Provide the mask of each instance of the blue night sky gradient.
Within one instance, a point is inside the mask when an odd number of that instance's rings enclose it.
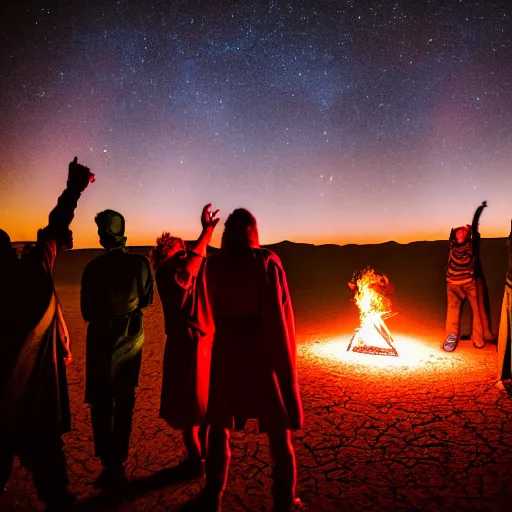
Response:
[[[33,238],[64,185],[67,163],[76,155],[97,174],[97,182],[83,195],[73,227],[77,247],[97,246],[93,214],[105,208],[117,209],[126,216],[129,242],[150,245],[163,228],[185,237],[197,235],[201,207],[208,201],[221,209],[223,219],[235,206],[249,207],[259,220],[262,243],[287,239],[317,243],[356,243],[446,238],[451,227],[470,222],[473,211],[484,198],[490,202],[480,225],[483,236],[507,236],[510,223],[512,179],[512,63],[511,18],[505,2],[425,1],[198,2],[82,1],[25,2],[9,7],[2,23],[0,133],[0,222],[14,239]]]

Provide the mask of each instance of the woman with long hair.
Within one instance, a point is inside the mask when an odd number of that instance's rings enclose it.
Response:
[[[216,329],[213,344],[210,389],[207,416],[209,428],[206,468],[206,486],[202,497],[202,510],[219,510],[227,479],[230,455],[229,442],[232,429],[243,429],[248,419],[258,419],[260,432],[268,434],[270,451],[274,464],[272,491],[275,511],[302,510],[302,501],[295,497],[296,467],[290,431],[302,428],[303,414],[296,374],[296,350],[294,317],[284,269],[278,257],[269,250],[260,248],[257,223],[253,215],[245,209],[235,209],[226,221],[219,254],[211,256],[206,265],[207,286]]]

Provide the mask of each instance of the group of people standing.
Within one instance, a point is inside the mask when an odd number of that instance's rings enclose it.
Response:
[[[128,456],[134,408],[145,335],[142,310],[153,302],[154,279],[161,299],[167,339],[164,350],[160,415],[173,428],[182,431],[187,457],[177,466],[184,479],[206,475],[205,487],[195,503],[198,511],[220,510],[227,479],[230,457],[230,432],[244,427],[248,419],[258,419],[259,431],[268,434],[270,453],[274,463],[272,492],[275,511],[303,510],[306,506],[295,496],[296,466],[290,431],[302,428],[303,413],[296,372],[296,349],[294,316],[285,272],[277,255],[260,247],[256,219],[246,209],[237,209],[227,216],[219,253],[207,255],[208,246],[219,219],[207,204],[201,214],[202,231],[197,241],[188,244],[166,232],[158,238],[149,258],[126,252],[125,220],[120,213],[107,209],[95,217],[100,243],[106,251],[88,264],[82,275],[80,299],[82,316],[87,323],[85,400],[90,406],[95,455],[100,458],[103,467],[95,486],[113,489],[126,480],[124,464]],[[0,400],[0,494],[8,481],[15,455],[30,470],[40,499],[51,509],[69,508],[75,497],[69,490],[62,435],[72,428],[65,367],[73,361],[70,340],[51,274],[58,250],[73,248],[72,233],[69,228],[80,197],[95,176],[75,159],[70,163],[67,185],[49,216],[48,226],[38,231],[36,244],[18,257],[6,232],[0,230]],[[495,338],[490,328],[485,282],[479,258],[478,222],[486,202],[478,208],[472,224],[451,230],[447,276],[448,309],[443,350],[454,352],[460,338],[460,309],[467,298],[473,310],[473,344],[478,348]],[[500,382],[512,377],[511,348],[512,312],[512,233],[511,229],[509,261],[499,335]]]
[[[277,255],[260,247],[256,219],[246,209],[237,209],[227,217],[219,254],[207,256],[207,248],[219,219],[208,204],[201,213],[202,235],[191,245],[165,232],[158,239],[149,259],[126,251],[125,220],[120,213],[108,209],[95,216],[100,241],[106,251],[87,265],[82,276],[80,298],[82,316],[88,323],[86,343],[86,381],[85,400],[90,406],[95,455],[100,458],[103,468],[95,484],[99,488],[117,488],[126,480],[124,464],[128,456],[134,406],[145,336],[142,310],[153,302],[153,273],[162,303],[167,338],[164,353],[160,415],[172,427],[182,431],[187,456],[177,467],[184,478],[196,478],[206,473],[206,486],[193,505],[198,510],[220,510],[229,468],[231,430],[243,428],[248,419],[258,419],[259,431],[268,434],[270,453],[274,463],[272,492],[275,511],[303,510],[306,506],[295,496],[296,466],[290,431],[302,427],[303,413],[296,373],[295,323],[285,272]],[[40,499],[51,509],[68,508],[75,498],[69,490],[62,435],[70,430],[70,411],[65,367],[73,360],[69,336],[54,286],[52,272],[58,249],[72,249],[72,234],[69,228],[79,198],[95,176],[75,159],[70,165],[67,186],[50,214],[48,226],[38,232],[37,244],[18,258],[6,232],[0,231],[1,289],[12,290],[13,295],[2,294],[0,308],[2,316],[0,367],[0,494],[8,480],[15,454],[30,471]]]

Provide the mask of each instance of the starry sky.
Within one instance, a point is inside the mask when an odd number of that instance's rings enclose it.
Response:
[[[505,2],[453,0],[412,2],[408,0],[208,1],[65,0],[10,2],[2,14],[0,93],[0,225],[15,240],[33,240],[66,183],[68,162],[75,156],[94,171],[98,180],[82,195],[73,225],[75,247],[99,247],[93,215],[108,207],[126,215],[128,244],[149,246],[163,229],[190,239],[199,235],[201,209],[208,201],[221,210],[221,219],[238,206],[248,207],[258,219],[261,242],[360,243],[446,239],[451,228],[471,222],[473,212],[483,199],[490,204],[480,220],[482,237],[507,236],[512,215],[512,15]],[[213,243],[219,245],[220,228]]]

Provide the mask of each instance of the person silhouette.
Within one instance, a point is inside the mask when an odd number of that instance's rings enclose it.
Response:
[[[140,371],[143,345],[145,340],[142,310],[153,302],[153,280],[149,261],[145,256],[126,252],[125,219],[121,214],[112,210],[104,210],[95,217],[101,244],[106,251],[87,264],[82,275],[80,301],[83,319],[88,322],[86,345],[86,383],[85,402],[91,406],[91,419],[93,431],[95,455],[101,459],[103,470],[95,483],[96,487],[104,488],[122,483],[126,480],[124,464],[128,456],[136,389]]]
[[[472,327],[472,343],[477,348],[483,348],[486,341],[492,341],[495,337],[491,331],[486,298],[486,285],[480,258],[480,235],[478,230],[479,220],[483,210],[487,206],[487,202],[483,201],[476,211],[471,225],[467,225],[452,229],[450,235],[450,248],[446,279],[447,283],[447,308],[445,328],[446,337],[442,344],[442,349],[448,352],[456,351],[460,337],[460,318],[463,303],[466,298],[471,306],[473,316]]]
[[[212,354],[210,387],[207,411],[208,434],[205,489],[196,502],[204,510],[220,510],[227,479],[230,457],[229,440],[232,429],[243,429],[248,418],[258,420],[260,432],[268,434],[270,452],[274,462],[272,492],[275,511],[304,510],[304,504],[295,496],[296,474],[295,456],[291,440],[291,430],[301,429],[303,421],[303,412],[296,372],[296,349],[294,316],[285,271],[278,257],[269,250],[260,248],[257,221],[249,211],[240,208],[233,211],[226,221],[219,254],[213,255],[206,262],[206,282],[215,324],[215,331]]]
[[[498,336],[498,380],[497,385],[500,389],[504,389],[503,382],[512,380],[512,218],[511,220],[511,229],[508,238],[508,266],[505,281],[505,289],[502,304],[500,322]]]
[[[73,238],[69,226],[82,193],[95,178],[88,168],[78,163],[76,157],[69,165],[67,185],[50,214],[48,225],[38,231],[36,244],[24,250],[22,257],[18,259],[6,232],[0,230],[0,326],[0,408],[2,419],[0,425],[0,493],[9,478],[15,454],[19,456],[22,465],[30,471],[40,500],[47,504],[47,510],[66,508],[73,502],[74,496],[68,489],[67,469],[61,436],[70,430],[70,413],[66,373],[66,366],[72,362],[70,342],[61,307],[54,288],[53,275],[54,263],[59,250],[73,248]]]
[[[164,353],[160,415],[172,428],[183,431],[183,439],[186,451],[186,457],[179,465],[179,474],[185,478],[195,478],[203,475],[206,437],[205,419],[209,385],[211,350],[214,328],[207,296],[204,271],[207,248],[219,219],[215,217],[219,210],[212,212],[209,204],[203,208],[201,216],[202,231],[197,241],[187,246],[183,240],[164,232],[157,240],[157,244],[151,254],[157,287],[162,303],[167,338]]]

